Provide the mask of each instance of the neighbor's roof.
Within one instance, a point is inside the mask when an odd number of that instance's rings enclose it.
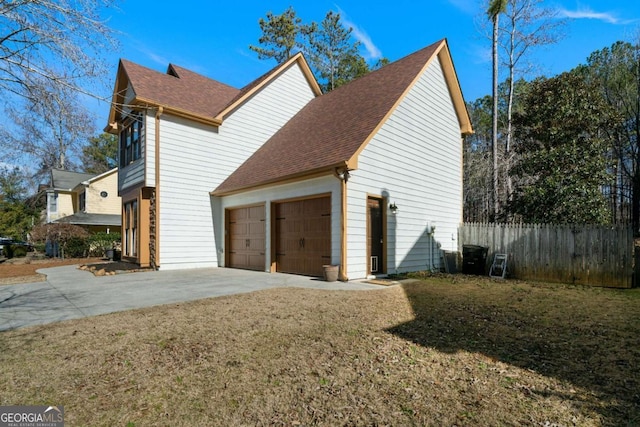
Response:
[[[73,189],[74,191],[79,190],[84,187],[85,183],[86,184],[90,185],[106,177],[115,173],[117,173],[118,169],[119,168],[115,167],[105,172],[99,174],[95,174],[91,176],[91,178],[82,181],[77,184]]]
[[[76,225],[110,226],[121,226],[121,216],[112,214],[96,214],[79,212],[72,215],[66,216],[58,219],[52,222],[75,224]]]
[[[51,169],[51,188],[61,190],[70,191],[79,184],[92,178],[96,175],[94,174],[90,174],[74,172],[64,170],[56,169]]]
[[[87,181],[90,183],[104,178],[114,173],[117,173],[119,167],[115,167],[111,169],[102,173],[95,175]]]
[[[220,185],[211,194],[222,195],[284,180],[328,171],[340,166],[356,169],[358,155],[417,80],[434,57],[439,56],[460,125],[461,134],[472,133],[470,121],[451,59],[446,40],[442,40],[404,58],[383,67],[311,101]],[[282,158],[286,152],[286,162]]]
[[[170,63],[166,73],[161,73],[124,59],[120,60],[109,120],[109,124],[116,122],[125,100],[127,86],[130,85],[134,93],[134,99],[128,102],[134,105],[162,107],[164,111],[206,123],[219,125],[225,117],[286,69],[296,63],[300,66],[314,92],[320,96],[321,91],[306,62],[301,54],[297,54],[250,83],[240,90]]]

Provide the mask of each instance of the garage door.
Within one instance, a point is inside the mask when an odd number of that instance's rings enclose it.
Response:
[[[323,272],[322,266],[331,262],[331,206],[330,197],[323,197],[276,204],[276,270],[282,272],[314,276],[322,276]]]
[[[249,207],[234,209],[230,209],[226,211],[228,237],[226,266],[236,268],[265,271],[265,210],[264,206]]]

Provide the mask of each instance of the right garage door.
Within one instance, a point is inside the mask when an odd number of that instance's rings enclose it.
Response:
[[[323,276],[323,265],[331,263],[331,204],[330,197],[321,197],[294,201],[278,203],[276,207],[276,271],[281,272],[313,276]]]

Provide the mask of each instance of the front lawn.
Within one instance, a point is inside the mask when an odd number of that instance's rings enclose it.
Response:
[[[493,280],[451,275],[373,291],[326,292],[318,290],[280,289],[146,309],[0,333],[0,404],[64,404],[66,425],[118,426],[269,425],[640,425],[640,292]]]

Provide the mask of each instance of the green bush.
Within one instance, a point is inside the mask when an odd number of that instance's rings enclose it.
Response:
[[[65,242],[64,247],[64,256],[71,258],[84,257],[88,255],[89,251],[89,244],[86,238],[78,237],[71,237]]]
[[[7,258],[13,258],[13,245],[8,245],[8,244],[3,247],[3,256]]]
[[[27,253],[27,249],[25,246],[19,245],[10,245],[10,249],[12,253],[12,257],[17,258],[26,257]]]
[[[34,250],[39,253],[44,253],[46,249],[46,244],[44,243],[35,243],[34,245],[33,243]]]
[[[112,249],[121,242],[121,234],[116,232],[107,234],[106,232],[101,232],[90,235],[88,239],[89,247],[89,252],[91,256],[104,256],[106,249]]]

